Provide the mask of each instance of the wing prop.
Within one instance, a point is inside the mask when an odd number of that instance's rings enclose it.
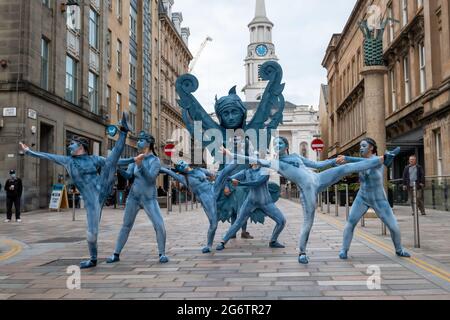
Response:
[[[285,106],[285,101],[283,93],[286,84],[281,84],[283,73],[281,66],[276,61],[268,61],[261,66],[260,72],[260,76],[264,81],[269,81],[263,95],[260,103],[253,118],[248,125],[246,129],[252,129],[257,130],[264,129],[268,130],[267,135],[267,147],[272,139],[272,129],[275,130],[283,121],[283,113]],[[259,144],[259,134],[258,136],[258,146]]]

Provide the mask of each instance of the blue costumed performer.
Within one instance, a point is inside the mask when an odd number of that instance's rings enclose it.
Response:
[[[179,161],[175,167],[176,172],[166,168],[161,168],[161,172],[167,174],[190,190],[200,202],[206,214],[209,221],[209,227],[207,235],[207,246],[202,249],[203,254],[211,253],[211,250],[218,225],[217,200],[221,192],[223,192],[224,186],[231,173],[236,169],[237,165],[233,163],[226,166],[224,170],[222,170],[213,183],[207,178],[214,177],[214,174],[203,168],[192,168],[189,164],[184,161]]]
[[[120,136],[111,153],[107,158],[92,155],[88,155],[89,142],[83,138],[74,138],[68,148],[71,156],[65,156],[32,151],[29,147],[20,142],[21,147],[25,154],[36,158],[49,160],[64,167],[73,181],[73,183],[79,191],[84,200],[87,216],[87,239],[90,256],[90,260],[80,262],[81,269],[91,268],[97,266],[97,242],[102,209],[107,198],[112,192],[118,165],[128,165],[136,160],[132,158],[119,160],[120,156],[124,149],[126,138],[129,131],[125,112],[120,125]]]
[[[266,215],[275,221],[276,225],[273,231],[272,237],[269,246],[272,248],[284,248],[284,246],[278,242],[278,238],[285,226],[286,220],[281,211],[276,207],[269,190],[269,186],[268,184],[270,177],[268,170],[255,163],[251,165],[250,169],[244,170],[235,175],[230,178],[235,186],[240,185],[249,187],[249,192],[238,214],[237,219],[223,238],[223,241],[215,248],[220,251],[225,249],[226,244],[246,222],[249,218],[252,212],[257,209],[261,210]]]
[[[339,257],[344,260],[348,258],[348,254],[356,225],[369,208],[373,208],[378,216],[388,228],[395,248],[396,254],[401,257],[410,257],[410,254],[401,246],[401,236],[399,226],[388,201],[386,195],[384,188],[384,169],[382,165],[377,166],[359,173],[360,183],[360,189],[350,211],[349,218],[344,231],[342,248],[340,252]],[[345,157],[345,161],[351,163],[360,163],[369,159],[377,158],[377,144],[372,138],[366,138],[360,144],[360,153],[363,158]]]
[[[384,157],[376,157],[355,163],[351,163],[339,166],[338,164],[344,163],[344,156],[335,159],[317,162],[312,161],[296,154],[289,154],[289,143],[287,139],[283,137],[279,137],[274,140],[274,149],[278,156],[278,160],[266,160],[251,158],[240,155],[236,156],[239,158],[249,160],[264,167],[271,168],[287,179],[297,184],[300,191],[300,195],[304,213],[304,221],[300,235],[299,246],[300,251],[298,261],[302,264],[309,264],[309,259],[306,254],[306,249],[310,234],[314,221],[318,193],[322,192],[328,187],[338,182],[347,175],[379,167],[383,163],[387,166],[391,165],[396,155],[400,152],[399,147],[392,152],[387,152]],[[320,169],[324,169],[332,166],[338,166],[319,173],[314,172],[307,168]],[[225,150],[228,154],[231,152]]]
[[[157,197],[156,181],[161,169],[160,159],[158,158],[154,149],[155,141],[154,137],[143,131],[139,133],[137,147],[142,156],[138,158],[135,163],[129,165],[127,171],[121,170],[119,172],[122,176],[128,180],[135,178],[127,199],[123,220],[123,224],[118,237],[115,250],[113,255],[107,259],[107,263],[114,263],[120,261],[119,257],[127,241],[139,210],[143,208],[152,223],[155,230],[158,247],[160,264],[169,262],[165,252],[166,232]]]

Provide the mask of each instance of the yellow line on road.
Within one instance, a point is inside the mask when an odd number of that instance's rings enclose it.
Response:
[[[420,268],[431,273],[436,276],[450,283],[450,273],[446,271],[417,258],[413,257],[405,261],[410,262]],[[392,251],[392,249],[383,242],[373,236],[373,235],[357,230],[356,235],[377,246],[388,251]],[[338,220],[332,217],[328,216],[320,215],[320,219],[321,218],[334,225],[340,229],[343,230],[344,225]]]
[[[5,261],[15,256],[21,252],[22,250],[23,249],[21,244],[17,242],[9,240],[2,240],[1,242],[6,245],[12,248],[4,254],[2,255],[0,255],[0,261]]]

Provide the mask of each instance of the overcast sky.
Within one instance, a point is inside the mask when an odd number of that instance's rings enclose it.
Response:
[[[286,85],[284,93],[287,100],[297,104],[313,105],[316,109],[319,102],[320,84],[326,82],[326,71],[321,65],[328,44],[333,33],[341,32],[357,0],[266,0],[267,17],[274,23],[273,36],[276,52],[284,71],[284,81]],[[181,11],[184,19],[182,26],[190,28],[191,33],[189,47],[194,57],[207,35],[213,37],[213,42],[209,42],[192,73],[199,79],[200,87],[195,96],[209,112],[213,111],[215,95],[224,96],[232,86],[237,85],[240,97],[244,100],[244,94],[240,91],[245,84],[244,60],[249,42],[249,31],[247,26],[255,14],[255,0],[175,0],[173,12]]]

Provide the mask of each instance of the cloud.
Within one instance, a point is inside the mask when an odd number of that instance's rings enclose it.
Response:
[[[267,15],[274,24],[273,41],[276,47],[276,53],[284,70],[285,94],[286,99],[296,104],[311,105],[318,106],[320,84],[326,82],[326,71],[321,65],[326,48],[333,33],[341,32],[357,0],[266,0]],[[175,0],[173,11],[182,11],[184,20],[182,25],[191,29],[189,47],[194,57],[207,35],[213,38],[203,51],[193,71],[200,83],[199,89],[195,94],[197,98],[209,112],[213,112],[214,97],[226,95],[231,87],[235,85],[241,90],[245,83],[245,74],[244,61],[249,43],[249,31],[247,25],[254,18],[255,0]],[[239,94],[244,98],[243,92]]]

